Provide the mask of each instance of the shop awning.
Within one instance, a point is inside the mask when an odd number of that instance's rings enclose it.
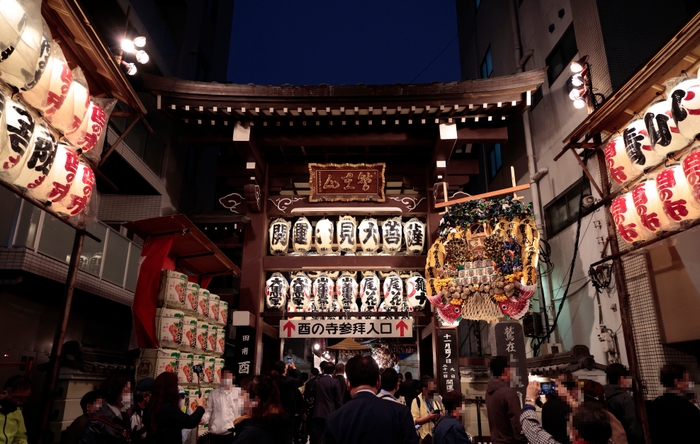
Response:
[[[141,220],[124,224],[125,227],[144,239],[151,237],[179,234],[174,241],[170,253],[176,263],[176,268],[201,277],[208,277],[224,275],[231,273],[240,276],[241,270],[222,252],[184,215],[174,215]]]
[[[363,345],[350,338],[347,338],[335,345],[326,347],[329,349],[336,350],[369,350],[369,347]]]

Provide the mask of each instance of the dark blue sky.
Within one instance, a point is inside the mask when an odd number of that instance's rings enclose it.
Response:
[[[455,0],[265,0],[235,0],[229,80],[241,84],[281,85],[288,83],[294,85],[341,84],[382,84],[409,83],[447,47],[440,57],[412,83],[422,83],[455,81],[460,79]]]

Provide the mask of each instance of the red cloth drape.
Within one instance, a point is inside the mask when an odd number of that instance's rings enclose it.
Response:
[[[140,348],[157,348],[158,344],[155,325],[155,320],[158,297],[159,284],[161,269],[165,268],[166,263],[175,235],[170,236],[163,236],[147,239],[142,251],[142,261],[139,272],[132,308],[135,333]]]

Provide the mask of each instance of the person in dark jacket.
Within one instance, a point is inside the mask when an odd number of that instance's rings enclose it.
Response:
[[[270,376],[255,376],[245,390],[249,393],[251,410],[247,424],[237,435],[233,442],[235,444],[278,444],[289,438],[288,432],[285,428],[288,423],[280,397],[280,393],[278,387]]]
[[[665,390],[664,394],[653,401],[648,415],[652,444],[681,443],[698,442],[698,428],[700,424],[700,410],[686,398],[686,393],[693,387],[693,383],[686,368],[680,365],[665,365],[660,372],[660,381]]]
[[[81,444],[117,444],[128,443],[130,439],[130,426],[125,414],[131,406],[131,384],[126,375],[117,373],[111,375],[105,380],[100,389],[104,401],[101,408],[94,415],[86,427],[79,442]]]
[[[563,444],[569,444],[568,429],[568,423],[569,417],[572,411],[571,406],[564,400],[555,393],[546,394],[546,401],[542,407],[542,428],[551,435],[554,439]]]
[[[522,408],[516,390],[510,386],[512,371],[507,358],[503,356],[495,356],[490,359],[490,368],[493,377],[488,383],[485,400],[487,409],[489,426],[493,444],[524,444],[528,441],[521,433],[520,417]]]
[[[61,444],[78,444],[81,437],[91,418],[102,406],[103,400],[97,391],[90,391],[83,396],[80,401],[80,404],[83,414],[74,420],[64,433],[61,440]]]
[[[462,405],[463,401],[463,397],[461,393],[454,391],[449,391],[442,398],[442,402],[446,412],[437,421],[433,433],[433,444],[472,444],[473,440],[472,436],[466,432],[461,420],[463,409]]]
[[[286,434],[282,441],[285,444],[292,444],[294,433],[294,420],[297,415],[301,413],[302,405],[298,405],[299,388],[302,384],[300,372],[297,370],[293,361],[288,364],[278,360],[273,366],[271,377],[278,389],[281,402],[284,410],[287,423],[284,427]]]
[[[342,392],[342,396],[341,401],[344,403],[350,400],[350,395],[347,389],[347,385],[345,375],[344,377],[345,371],[345,364],[339,363],[335,365],[335,368],[333,374],[333,378],[337,380],[341,387]]]
[[[631,387],[631,381],[628,370],[621,364],[615,363],[609,365],[606,370],[607,380],[608,384],[605,387],[606,404],[609,411],[617,418],[624,428],[627,438],[628,444],[645,444],[645,439],[642,427],[637,417],[634,399],[627,390]]]
[[[399,389],[397,393],[397,397],[402,396],[404,397],[406,405],[410,408],[412,405],[413,401],[421,390],[420,383],[418,380],[413,380],[411,372],[406,372],[405,377],[405,381],[401,383]]]
[[[183,412],[180,406],[180,396],[178,386],[178,379],[175,373],[166,372],[159,375],[154,381],[148,412],[148,432],[149,440],[155,444],[182,444],[182,430],[197,428],[205,412],[205,401],[201,394],[195,398],[197,409],[190,415]]]
[[[313,411],[310,412],[310,444],[323,444],[323,436],[325,425],[325,420],[328,415],[342,406],[342,393],[339,381],[330,375],[334,372],[335,368],[331,362],[323,361],[321,367],[323,374],[315,381],[315,399]]]

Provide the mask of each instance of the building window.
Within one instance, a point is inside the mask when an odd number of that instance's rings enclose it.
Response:
[[[534,109],[535,107],[543,97],[543,95],[542,86],[540,85],[536,91],[532,94],[531,103],[530,109]]]
[[[578,219],[579,215],[579,205],[581,194],[590,196],[591,192],[590,184],[587,178],[582,178],[544,207],[547,229],[547,233],[550,237],[560,232]]]
[[[490,178],[494,178],[502,166],[501,145],[500,143],[491,145],[489,149]]]
[[[573,25],[572,23],[564,33],[560,40],[555,46],[546,59],[546,64],[549,68],[547,73],[550,86],[566,68],[567,66],[578,52]]]
[[[490,47],[487,50],[487,51],[481,64],[481,78],[488,78],[492,75],[493,69],[492,59],[492,55]]]

